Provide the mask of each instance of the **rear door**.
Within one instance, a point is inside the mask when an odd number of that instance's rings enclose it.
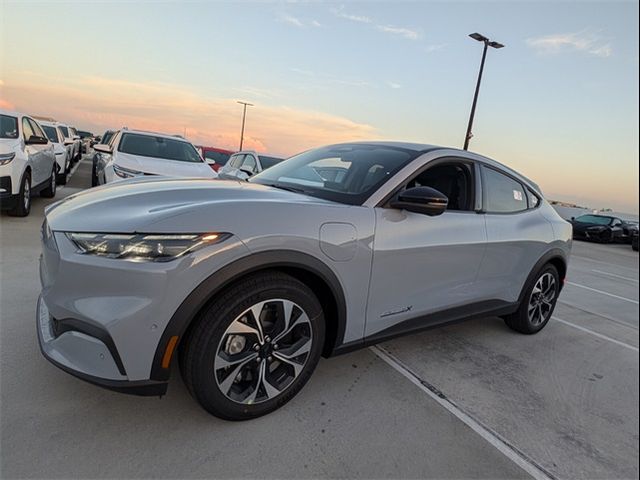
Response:
[[[23,139],[25,143],[25,152],[28,160],[28,164],[31,168],[31,181],[32,185],[37,185],[44,181],[47,177],[43,177],[43,165],[42,154],[40,145],[28,145],[27,142],[31,137],[37,135],[28,117],[22,117],[21,121],[22,125]]]
[[[482,175],[483,207],[487,228],[487,250],[478,277],[479,286],[487,297],[511,303],[516,301],[523,287],[527,277],[536,263],[548,249],[548,243],[554,238],[551,224],[540,213],[538,207],[541,201],[537,195],[516,178],[507,172],[485,164],[481,168]]]
[[[477,213],[478,173],[475,163],[466,159],[445,158],[432,161],[421,167],[407,179],[400,189],[416,186],[429,186],[443,192],[449,199],[449,207],[443,214],[433,217],[423,214],[390,208],[388,201],[376,209],[376,228],[365,336],[406,331],[442,321],[442,317],[433,314],[447,312],[480,300],[476,290],[477,275],[486,249],[485,217]]]

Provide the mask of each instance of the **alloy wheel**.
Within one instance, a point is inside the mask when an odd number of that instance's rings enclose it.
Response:
[[[308,316],[302,308],[290,300],[282,299],[272,299],[257,303],[235,318],[227,328],[218,345],[214,362],[214,375],[218,388],[228,399],[241,404],[256,404],[275,398],[287,389],[301,373],[309,357],[313,341],[313,329]]]
[[[27,178],[24,184],[23,193],[23,202],[24,210],[27,211],[29,210],[30,202],[30,192],[31,192],[29,179]]]
[[[553,310],[554,302],[557,293],[556,288],[556,281],[554,276],[550,273],[546,272],[539,278],[535,284],[531,294],[527,311],[529,320],[533,326],[538,326],[547,320]]]

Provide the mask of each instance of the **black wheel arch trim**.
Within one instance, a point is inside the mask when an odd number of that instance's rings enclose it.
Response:
[[[212,299],[216,294],[234,282],[247,275],[261,270],[283,268],[295,268],[305,270],[323,280],[330,290],[336,303],[338,317],[336,321],[337,331],[334,346],[324,355],[329,356],[333,354],[337,346],[343,343],[346,324],[346,302],[344,292],[341,284],[333,270],[322,261],[312,255],[298,251],[290,250],[275,250],[271,251],[253,253],[234,261],[218,270],[203,281],[186,297],[170,319],[157,345],[151,368],[150,379],[154,381],[168,381],[170,374],[171,368],[163,368],[162,363],[165,351],[172,336],[178,336],[178,346],[189,326],[199,313]]]
[[[528,286],[533,282],[534,278],[546,264],[550,263],[552,264],[556,261],[561,261],[565,271],[558,271],[560,278],[559,292],[561,291],[564,285],[564,281],[568,264],[565,252],[558,248],[554,248],[545,253],[536,263],[531,270],[525,282],[518,298],[518,305],[522,302]]]

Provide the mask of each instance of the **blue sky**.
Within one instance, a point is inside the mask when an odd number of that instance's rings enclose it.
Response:
[[[250,146],[284,155],[322,143],[359,138],[389,138],[457,146],[462,144],[481,53],[481,45],[466,36],[476,30],[507,45],[505,49],[489,51],[470,148],[513,166],[540,183],[548,196],[598,207],[611,207],[634,213],[638,211],[638,3],[625,2],[393,2],[159,3],[143,2],[58,3],[4,2],[2,8],[2,99],[11,106],[43,114],[51,112],[87,128],[101,129],[120,121],[188,133],[196,142],[234,146],[239,132],[239,108],[234,101],[241,98],[257,104],[249,112],[247,127]]]

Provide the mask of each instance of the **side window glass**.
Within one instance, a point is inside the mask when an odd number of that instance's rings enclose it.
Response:
[[[255,172],[256,170],[256,161],[254,156],[252,155],[246,155],[245,158],[244,163],[243,163],[241,168],[246,171]]]
[[[515,180],[491,168],[482,166],[484,181],[483,187],[485,194],[485,211],[488,213],[510,213],[522,211],[527,209],[527,199],[522,185]]]
[[[244,159],[245,155],[238,155],[234,157],[230,163],[230,166],[234,168],[240,168]]]
[[[35,134],[36,135],[40,137],[47,138],[44,133],[40,127],[34,120],[30,119],[28,119],[30,123]]]
[[[539,197],[534,193],[528,190],[529,204],[529,208],[531,209],[535,208],[539,205],[540,201]]]
[[[28,140],[31,136],[35,135],[35,133],[32,128],[30,123],[26,117],[23,117],[22,121],[23,135],[24,140]]]
[[[473,177],[467,165],[465,164],[447,163],[429,167],[407,184],[407,188],[425,186],[433,188],[439,191],[448,198],[448,203],[447,210],[462,211],[469,211],[474,209],[474,201],[473,194],[474,190]]]

